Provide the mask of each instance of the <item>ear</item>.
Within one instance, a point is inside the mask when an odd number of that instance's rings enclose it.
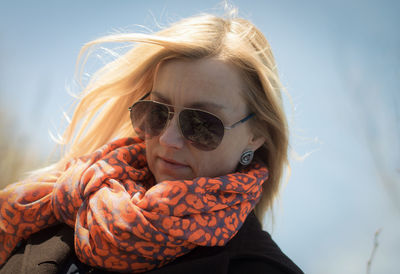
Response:
[[[253,135],[250,139],[248,144],[248,148],[254,151],[255,151],[265,143],[266,138],[263,136],[257,136],[257,137]]]

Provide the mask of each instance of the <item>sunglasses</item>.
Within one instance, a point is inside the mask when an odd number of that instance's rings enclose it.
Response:
[[[216,149],[221,142],[223,138],[225,130],[231,129],[253,117],[254,112],[239,121],[229,126],[225,126],[219,117],[213,114],[203,110],[188,108],[182,108],[178,115],[178,123],[182,136],[198,149],[206,151],[210,151]],[[173,117],[175,113],[173,105],[166,104],[150,100],[144,100],[150,93],[146,94],[129,108],[131,121],[134,129],[140,138],[145,139],[159,136],[166,127],[168,123]]]

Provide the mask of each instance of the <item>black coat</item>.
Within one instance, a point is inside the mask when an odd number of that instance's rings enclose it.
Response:
[[[153,274],[177,274],[181,273],[198,274],[223,274],[249,273],[254,274],[262,273],[273,274],[299,274],[303,273],[278,247],[267,232],[263,231],[257,218],[251,213],[237,234],[225,247],[199,247],[161,268],[146,273]],[[40,232],[31,236],[25,244],[20,246],[14,254],[0,270],[0,274],[30,274],[57,273],[61,274],[90,273],[96,273],[100,274],[113,273],[92,268],[79,262],[73,251],[73,230],[65,225],[59,225]]]

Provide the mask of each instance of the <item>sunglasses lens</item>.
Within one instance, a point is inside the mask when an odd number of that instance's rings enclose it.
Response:
[[[197,110],[184,109],[186,110],[182,110],[179,116],[179,121],[181,128],[183,136],[191,142],[193,146],[201,150],[211,150],[215,149],[219,145],[222,140],[224,133],[224,128],[223,124],[221,120],[215,116],[209,113]]]
[[[169,112],[167,106],[153,102],[149,101],[140,101],[133,105],[131,111],[130,116],[133,127],[138,136],[143,139],[158,136],[164,128],[168,120]]]

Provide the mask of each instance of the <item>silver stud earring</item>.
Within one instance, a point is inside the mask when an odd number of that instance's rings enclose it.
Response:
[[[250,150],[243,152],[240,159],[240,164],[241,164],[245,166],[250,164],[252,160],[254,155],[254,151]]]

